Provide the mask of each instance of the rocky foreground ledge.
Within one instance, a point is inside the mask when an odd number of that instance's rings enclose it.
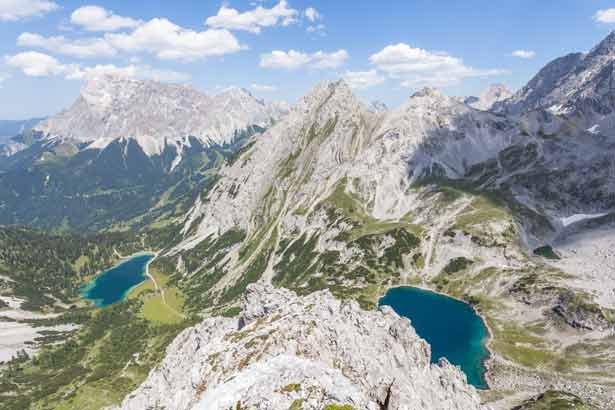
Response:
[[[479,396],[474,388],[467,384],[465,375],[457,368],[444,360],[435,365],[430,363],[430,346],[418,336],[408,321],[386,306],[377,311],[363,311],[356,302],[340,302],[326,290],[300,298],[293,292],[262,283],[249,286],[244,297],[242,313],[238,318],[208,318],[198,325],[182,332],[169,347],[164,360],[138,389],[127,397],[120,408],[124,410],[160,409],[173,410],[203,409],[210,410],[242,409],[319,410],[352,409],[387,410],[465,410],[482,409]]]

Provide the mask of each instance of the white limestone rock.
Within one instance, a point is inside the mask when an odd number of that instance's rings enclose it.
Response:
[[[486,111],[490,110],[496,103],[504,101],[509,98],[513,95],[504,84],[491,84],[487,89],[482,92],[478,98],[474,97],[470,97],[465,100],[466,104],[476,109]]]
[[[249,285],[243,303],[243,312],[239,318],[210,318],[180,334],[170,346],[163,362],[136,391],[128,396],[121,406],[121,410],[165,409],[170,410],[220,410],[233,408],[250,409],[287,410],[294,404],[305,410],[320,410],[327,404],[351,405],[353,409],[464,410],[482,409],[477,391],[466,383],[465,374],[444,360],[430,365],[430,349],[428,344],[417,336],[409,321],[400,317],[387,307],[374,311],[364,311],[354,302],[339,302],[327,290],[299,298],[292,292],[261,283]]]
[[[193,136],[204,145],[232,143],[235,134],[252,126],[267,127],[285,113],[285,107],[280,104],[268,104],[256,98],[244,89],[231,88],[213,97],[189,86],[131,79],[124,76],[104,75],[89,80],[82,89],[79,97],[71,107],[37,125],[34,129],[49,139],[65,139],[90,144],[91,148],[101,149],[119,138],[134,138],[148,156],[161,154],[166,145],[180,145]]]

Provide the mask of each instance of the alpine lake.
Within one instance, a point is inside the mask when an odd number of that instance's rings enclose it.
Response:
[[[489,352],[485,345],[488,338],[488,331],[481,317],[466,303],[434,292],[413,287],[397,287],[389,290],[379,301],[379,305],[388,305],[399,315],[408,318],[419,336],[426,340],[431,346],[431,360],[434,364],[442,357],[446,358],[449,362],[460,367],[467,377],[468,382],[477,388],[482,389],[489,388],[485,379],[486,368],[484,363],[489,356]]]

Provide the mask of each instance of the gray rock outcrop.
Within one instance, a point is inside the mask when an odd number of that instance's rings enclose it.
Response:
[[[134,393],[129,395],[121,406],[121,410],[165,409],[170,410],[215,409],[322,409],[331,404],[354,409],[470,410],[482,408],[476,390],[467,384],[465,375],[456,367],[444,360],[431,365],[429,345],[417,335],[409,322],[385,306],[378,311],[364,311],[354,302],[340,302],[327,291],[318,292],[305,297],[298,297],[292,292],[261,283],[249,285],[243,303],[243,313],[237,318],[208,318],[198,325],[183,332],[170,346],[163,362]]]

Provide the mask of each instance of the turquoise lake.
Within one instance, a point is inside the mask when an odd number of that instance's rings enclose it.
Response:
[[[93,281],[81,288],[80,293],[83,298],[91,301],[98,307],[104,307],[121,301],[126,297],[130,290],[147,279],[146,272],[146,268],[149,262],[156,256],[152,254],[143,254],[131,258],[121,263],[97,276]]]
[[[411,287],[391,288],[380,301],[379,305],[388,305],[399,315],[409,318],[418,335],[427,341],[431,346],[432,355],[431,359],[434,364],[439,358],[444,357],[451,363],[459,366],[467,376],[468,382],[474,386],[483,389],[488,388],[485,378],[485,368],[484,363],[489,354],[485,344],[488,336],[488,332],[483,321],[469,305],[455,299],[433,292]]]

